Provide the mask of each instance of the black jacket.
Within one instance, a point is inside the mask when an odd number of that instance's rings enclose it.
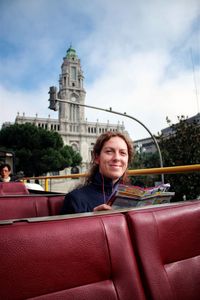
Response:
[[[65,197],[64,204],[62,209],[61,214],[65,214],[78,213],[89,212],[93,211],[94,207],[95,207],[104,203],[110,198],[112,194],[116,189],[118,184],[113,185],[111,179],[103,177],[99,172],[95,174],[95,175],[92,182],[89,184],[81,187],[81,188],[73,190],[72,192],[68,193]]]

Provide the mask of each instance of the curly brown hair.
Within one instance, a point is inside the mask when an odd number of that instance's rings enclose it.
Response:
[[[92,180],[95,174],[98,170],[99,169],[99,165],[95,163],[95,158],[100,155],[102,149],[105,143],[109,140],[114,137],[119,137],[124,140],[127,146],[128,152],[128,163],[129,165],[133,157],[134,153],[133,147],[133,143],[132,142],[128,136],[120,132],[116,131],[107,131],[99,136],[93,148],[92,155],[91,163],[90,164],[91,166],[88,173],[86,180],[86,184],[90,183]],[[125,182],[127,181],[127,175],[125,171],[125,173],[122,177],[124,183]]]

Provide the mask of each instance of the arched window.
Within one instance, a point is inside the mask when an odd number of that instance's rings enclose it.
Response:
[[[74,151],[79,151],[78,145],[76,143],[72,143],[71,146]]]

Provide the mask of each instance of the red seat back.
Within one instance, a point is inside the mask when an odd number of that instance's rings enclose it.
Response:
[[[49,215],[52,216],[56,215],[60,215],[61,211],[61,210],[63,206],[65,196],[64,194],[62,195],[58,195],[53,196],[53,195],[48,197],[49,211]]]
[[[195,300],[199,299],[200,291],[200,201],[195,201],[169,207],[163,207],[160,209],[149,209],[138,211],[132,211],[127,213],[127,217],[129,222],[131,235],[133,242],[133,246],[137,253],[137,258],[140,266],[140,270],[143,278],[142,280],[146,288],[148,299],[163,300],[173,300],[177,299],[186,300],[191,299]]]
[[[19,182],[0,182],[0,195],[11,195],[15,194],[20,195],[24,195],[29,194],[29,192],[24,184],[25,183]]]
[[[0,197],[0,220],[12,219],[29,218],[36,217],[49,216],[48,197],[44,196],[30,195],[24,196],[26,195],[17,196],[19,195],[14,195],[12,196],[8,196]]]
[[[31,298],[36,299],[52,299],[100,300],[104,299],[115,300],[135,300],[144,299],[144,295],[131,243],[125,218],[122,214],[115,215],[99,216],[64,219],[30,223],[20,222],[9,225],[0,225],[0,255],[1,259],[0,276],[0,299],[14,300]]]

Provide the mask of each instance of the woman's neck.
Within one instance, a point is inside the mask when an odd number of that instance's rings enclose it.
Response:
[[[2,178],[2,181],[5,182],[9,182],[10,180],[10,176],[9,176],[5,178]]]
[[[120,181],[121,177],[120,177],[116,179],[114,179],[107,177],[104,175],[99,171],[100,174],[102,178],[109,180],[112,184],[112,186],[113,186]]]

